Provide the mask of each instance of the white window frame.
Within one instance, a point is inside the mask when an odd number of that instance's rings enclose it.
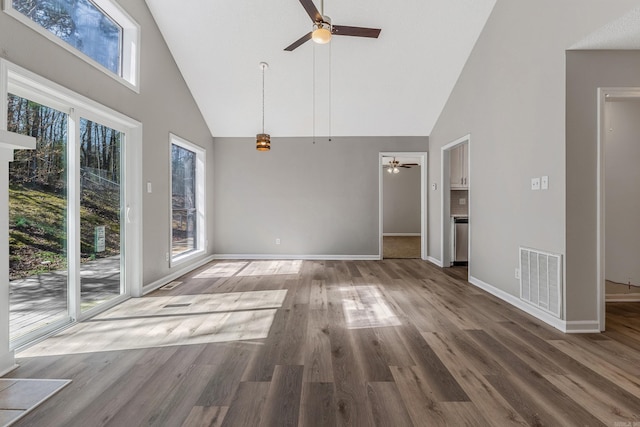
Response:
[[[68,305],[70,321],[83,320],[114,306],[130,296],[142,296],[142,171],[142,124],[120,113],[1,58],[0,59],[0,126],[6,130],[7,105],[8,93],[12,93],[69,114],[70,125],[68,138],[70,162],[68,176],[76,176],[75,182],[79,182],[79,154],[75,146],[79,118],[83,117],[124,133],[124,144],[122,154],[122,167],[125,172],[122,183],[124,194],[123,204],[125,261],[122,272],[123,276],[124,294],[94,309],[82,312],[80,308],[80,285],[72,281],[79,279],[79,266],[80,243],[75,234],[80,226],[80,217],[75,213],[80,207],[80,193],[70,188],[67,196],[68,200],[67,225],[69,232],[68,240],[69,284]],[[42,329],[14,344],[18,346],[47,332]],[[50,331],[63,325],[53,324]]]
[[[22,23],[65,49],[139,94],[140,30],[140,26],[120,5],[113,0],[90,0],[95,4],[118,25],[122,28],[121,67],[120,74],[114,73],[95,60],[52,33],[37,23],[13,8],[12,0],[3,0],[3,11]]]
[[[170,132],[169,137],[169,234],[169,266],[173,267],[203,255],[207,252],[206,209],[206,150],[203,148]],[[197,249],[173,257],[173,212],[172,195],[173,191],[172,182],[173,173],[172,168],[172,145],[176,145],[180,147],[195,153],[196,155],[196,226],[197,233],[196,238]]]

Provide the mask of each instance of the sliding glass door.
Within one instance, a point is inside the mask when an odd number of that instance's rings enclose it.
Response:
[[[81,311],[85,312],[122,294],[124,290],[121,277],[122,263],[122,227],[123,197],[121,189],[122,176],[121,159],[121,149],[122,133],[107,126],[82,118],[79,122],[80,134],[80,252]]]
[[[17,151],[10,166],[10,335],[14,346],[18,346],[99,308],[125,293],[124,278],[124,204],[122,153],[125,133],[75,113],[72,108],[66,113],[53,106],[8,93],[8,127],[10,131],[33,136],[37,142],[36,150]]]
[[[8,130],[35,137],[38,144],[36,150],[20,150],[15,152],[14,161],[10,163],[9,181],[10,281],[10,335],[12,340],[17,340],[39,329],[51,327],[69,321],[68,287],[67,214],[68,210],[67,167],[68,128],[69,114],[9,93],[8,100]]]

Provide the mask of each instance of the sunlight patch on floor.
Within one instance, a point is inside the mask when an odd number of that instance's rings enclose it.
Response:
[[[277,310],[282,304],[286,295],[287,290],[272,290],[213,294],[184,295],[167,297],[149,297],[128,300],[116,307],[88,321],[80,323],[19,353],[17,357],[29,357],[109,351],[233,341],[263,339],[267,337]]]
[[[240,277],[257,276],[286,275],[292,275],[299,274],[302,264],[302,260],[261,260],[259,261],[241,261],[221,262],[217,263],[193,276],[194,279],[226,278],[236,276]]]
[[[384,297],[376,286],[366,285],[368,286],[353,286],[340,288],[340,291],[344,294],[342,302],[345,319],[348,329],[357,329],[396,326],[400,326],[401,322],[386,302]]]
[[[269,260],[265,261],[253,261],[236,275],[241,277],[248,276],[284,275],[288,275],[299,274],[302,264],[301,260],[277,260],[272,261]]]
[[[246,266],[249,262],[222,262],[213,265],[205,270],[192,277],[195,279],[200,279],[219,278],[232,277]]]

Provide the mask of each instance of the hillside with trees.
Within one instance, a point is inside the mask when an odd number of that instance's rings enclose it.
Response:
[[[77,150],[69,150],[67,146],[70,119],[68,114],[11,94],[8,101],[8,130],[34,137],[37,143],[36,150],[20,150],[15,153],[14,160],[10,165],[10,276],[12,280],[48,270],[62,270],[66,268],[68,191],[68,156],[75,151],[80,160],[80,212],[81,234],[81,261],[117,255],[120,251],[120,158],[121,134],[105,126],[80,118],[78,122],[81,139],[81,143]],[[105,251],[96,251],[95,236],[97,226],[105,226]]]

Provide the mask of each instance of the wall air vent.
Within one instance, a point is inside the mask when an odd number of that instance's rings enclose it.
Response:
[[[530,304],[558,318],[561,318],[562,303],[562,276],[561,272],[562,264],[562,256],[558,254],[554,254],[533,249],[520,247],[520,298]]]

